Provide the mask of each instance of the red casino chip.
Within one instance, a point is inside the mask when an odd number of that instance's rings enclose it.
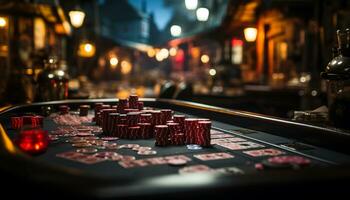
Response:
[[[184,132],[184,127],[185,115],[175,115],[173,116],[173,120],[175,123],[179,123],[179,125],[181,132]]]
[[[140,137],[141,139],[145,139],[152,138],[153,136],[152,131],[151,133],[152,127],[150,123],[138,123],[138,125],[140,128]]]
[[[44,122],[43,124],[44,117],[42,116],[41,116],[35,115],[37,116],[33,116],[32,119],[32,123],[31,123],[33,128],[38,127],[43,127]]]
[[[60,114],[64,115],[62,114],[68,114],[70,109],[67,105],[63,105],[59,106],[59,108]]]
[[[117,107],[117,112],[120,113],[124,114],[126,113],[125,110],[126,109],[130,108],[129,107],[128,100],[126,99],[119,99]]]
[[[128,134],[127,138],[130,139],[138,139],[140,138],[139,134],[140,136],[139,132],[140,134],[140,127],[138,126],[130,126],[132,127],[128,127],[128,131],[127,136]]]
[[[101,112],[101,117],[102,121],[101,119],[102,124],[101,122],[102,129],[105,134],[108,134],[108,130],[109,124],[108,125],[109,120],[108,122],[109,115],[110,113],[114,113],[116,112],[115,109],[102,109]]]
[[[138,101],[137,104],[137,106],[139,110],[143,110],[144,106],[144,103],[140,101]]]
[[[198,128],[196,132],[196,138],[195,136],[196,144],[197,144],[203,147],[209,147],[211,144],[211,136],[210,132],[211,128],[211,122],[209,121],[199,121],[198,124]]]
[[[21,117],[11,117],[11,128],[14,129],[18,129],[22,128],[23,124],[23,118]]]
[[[198,126],[198,122],[197,119],[191,118],[187,119],[185,119],[184,124],[184,131],[186,139],[186,144],[195,144],[196,142],[196,138]]]
[[[172,110],[168,109],[163,109],[162,108],[161,113],[162,124],[165,124],[166,122],[167,121],[172,120]]]
[[[152,125],[162,125],[162,116],[161,111],[153,111],[152,114]]]
[[[130,112],[128,113],[127,113],[126,117],[126,121],[127,125],[132,126],[138,125],[136,124],[139,123],[140,117],[140,112]]]
[[[155,143],[156,146],[164,146],[168,145],[169,141],[169,130],[167,125],[156,125],[154,128],[155,138],[156,142]]]
[[[106,136],[107,135],[113,135],[113,134],[116,130],[117,120],[119,116],[119,114],[117,113],[109,113],[108,120],[108,128]]]
[[[89,111],[90,107],[89,105],[80,105],[79,108],[79,115],[82,116],[87,116]]]
[[[124,124],[120,124],[116,125],[116,131],[114,136],[113,134],[113,136],[125,139],[126,137],[127,139],[127,136],[128,126]]]
[[[147,113],[143,114],[140,114],[140,123],[152,123],[152,114],[147,114],[149,113],[145,114]]]

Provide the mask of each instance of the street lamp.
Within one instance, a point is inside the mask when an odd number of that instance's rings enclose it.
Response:
[[[198,4],[198,0],[185,0],[185,5],[188,10],[195,10],[197,8]]]
[[[207,8],[201,7],[203,8],[198,8],[196,12],[197,20],[200,21],[207,21],[209,17],[209,10]]]
[[[77,28],[81,27],[84,21],[85,15],[86,14],[82,11],[77,9],[78,10],[73,10],[69,12],[69,15],[71,23],[75,28]]]
[[[93,57],[95,54],[96,49],[95,47],[92,43],[88,42],[84,42],[79,45],[78,54],[79,56],[89,58],[89,57]]]
[[[181,35],[182,31],[182,30],[181,26],[177,25],[172,25],[170,29],[170,32],[173,37],[177,37]]]
[[[249,28],[245,28],[244,31],[244,36],[247,42],[254,42],[256,40],[257,36],[257,29],[253,27],[247,27]]]

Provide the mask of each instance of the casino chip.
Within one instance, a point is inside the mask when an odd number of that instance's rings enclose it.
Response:
[[[98,151],[96,148],[79,148],[81,149],[77,149],[76,152],[81,153],[94,153]]]
[[[120,139],[117,137],[101,137],[102,140],[107,141],[114,141]]]
[[[181,159],[169,159],[167,163],[172,166],[183,166],[187,164],[187,160]]]
[[[120,144],[119,149],[123,148],[130,149],[136,148],[141,146],[137,144],[122,144],[124,145],[121,145]]]
[[[187,149],[192,150],[198,150],[202,149],[202,147],[198,145],[192,144],[188,145],[186,145]]]
[[[93,146],[89,143],[85,142],[80,142],[76,143],[73,143],[72,146],[74,147],[83,148]]]
[[[151,150],[140,150],[136,153],[139,155],[153,155],[157,154],[157,151]]]
[[[123,161],[131,161],[137,159],[133,156],[124,156],[120,159]]]

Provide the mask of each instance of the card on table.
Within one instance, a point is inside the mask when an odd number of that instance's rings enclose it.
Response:
[[[194,155],[194,157],[200,160],[205,161],[216,160],[225,159],[234,158],[234,156],[228,153],[220,152],[221,153],[216,153],[200,154]]]

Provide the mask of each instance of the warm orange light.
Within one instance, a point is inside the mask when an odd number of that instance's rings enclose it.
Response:
[[[256,40],[257,36],[257,29],[252,27],[249,27],[244,29],[244,34],[246,41],[250,42],[254,42]]]
[[[201,59],[202,63],[206,64],[207,63],[211,60],[210,59],[208,55],[205,54],[201,56]]]
[[[156,51],[152,48],[147,51],[147,55],[150,57],[154,57],[156,53]]]
[[[170,56],[175,56],[177,53],[177,48],[173,47],[171,48],[170,48],[169,52]]]
[[[78,10],[72,10],[74,11],[70,11],[69,14],[70,20],[72,25],[76,28],[77,28],[81,27],[84,21],[85,15],[86,14],[82,11]]]
[[[111,57],[109,61],[112,69],[115,69],[119,62],[119,60],[115,57]]]
[[[92,43],[86,42],[87,43],[83,43],[79,45],[78,55],[82,57],[93,57],[95,54],[96,49],[94,45]]]
[[[2,28],[7,26],[7,19],[4,17],[0,17],[0,27]]]
[[[124,60],[124,61],[121,62],[121,73],[124,74],[129,74],[131,72],[132,68],[132,66],[130,62]]]

